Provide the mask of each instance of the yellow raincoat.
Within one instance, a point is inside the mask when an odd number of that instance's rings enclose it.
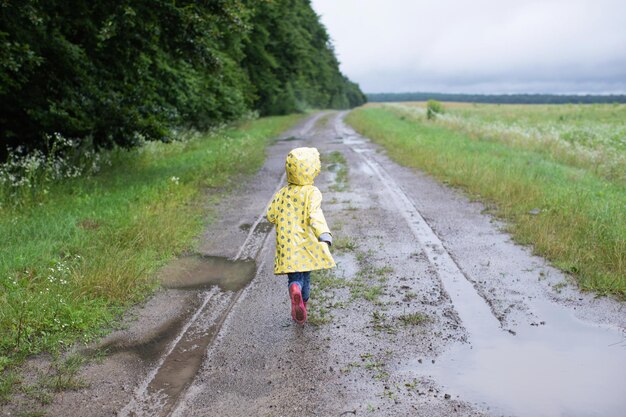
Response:
[[[314,148],[296,148],[289,153],[286,160],[286,168],[288,185],[281,188],[274,196],[267,210],[267,219],[276,226],[276,248],[274,273],[278,275],[294,272],[302,272],[335,267],[335,263],[331,255],[327,244],[317,240],[321,234],[330,232],[321,208],[322,195],[318,188],[313,185],[315,177],[319,174],[321,167],[318,149]]]

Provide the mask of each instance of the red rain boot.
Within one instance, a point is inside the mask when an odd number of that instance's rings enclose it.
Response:
[[[300,287],[296,283],[290,284],[289,290],[291,301],[291,311],[293,320],[297,323],[301,325],[306,321],[306,308],[303,302]]]

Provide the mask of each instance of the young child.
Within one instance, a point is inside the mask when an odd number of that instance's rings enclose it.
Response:
[[[306,306],[310,292],[310,271],[335,267],[335,263],[328,248],[332,243],[332,238],[321,208],[322,194],[313,183],[321,168],[318,149],[302,147],[291,150],[286,159],[287,185],[281,188],[274,196],[267,210],[267,219],[276,226],[276,250],[274,268],[274,275],[288,274],[288,287],[291,300],[291,312],[293,320],[303,325],[307,317]]]

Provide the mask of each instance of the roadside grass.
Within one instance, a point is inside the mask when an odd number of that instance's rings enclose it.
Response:
[[[45,415],[44,411],[38,409],[51,403],[55,393],[71,390],[77,390],[86,387],[88,384],[77,376],[80,369],[87,359],[83,356],[76,354],[63,358],[57,354],[47,370],[39,372],[34,382],[30,384],[24,382],[21,378],[16,380],[12,388],[8,393],[7,402],[12,398],[11,394],[19,393],[21,398],[17,402],[18,408],[22,414],[17,415]]]
[[[301,115],[257,119],[174,143],[148,143],[140,149],[111,151],[111,166],[94,176],[71,179],[51,185],[44,199],[32,204],[18,206],[3,202],[0,209],[0,231],[2,252],[0,262],[0,370],[4,382],[14,366],[30,355],[45,351],[53,353],[76,341],[86,342],[103,333],[104,326],[111,326],[124,308],[146,297],[157,285],[153,278],[155,271],[169,260],[193,247],[195,238],[210,219],[212,203],[262,165],[265,155],[263,150],[271,139],[297,122]],[[59,387],[71,385],[72,380],[51,381]],[[0,395],[4,396],[4,383],[0,388]]]
[[[65,358],[57,357],[52,363],[49,372],[40,378],[40,383],[43,388],[50,391],[59,392],[67,390],[75,390],[85,387],[87,384],[77,376],[82,365],[86,362],[87,358],[78,354],[74,354]]]
[[[360,298],[378,305],[380,296],[384,294],[385,287],[382,285],[369,285],[364,279],[356,278],[352,283],[350,287],[351,298],[354,300]]]
[[[473,196],[477,196],[496,205],[495,214],[509,221],[509,230],[518,242],[533,245],[535,252],[551,260],[553,264],[577,277],[581,289],[594,291],[601,295],[612,294],[622,299],[626,298],[626,187],[617,179],[610,179],[579,166],[568,165],[566,161],[528,147],[483,138],[480,134],[473,135],[418,118],[403,117],[392,109],[378,106],[368,106],[351,112],[346,119],[357,131],[384,146],[390,156],[401,164],[421,169],[450,185],[461,187]]]
[[[376,355],[369,353],[362,353],[359,355],[360,361],[350,362],[340,369],[341,372],[346,374],[350,373],[354,370],[360,368],[370,372],[372,379],[383,380],[387,380],[389,377],[389,373],[385,371],[387,365],[385,361],[381,359],[377,359]],[[382,355],[377,356],[382,356],[384,355],[388,357],[387,352]]]
[[[412,325],[417,325],[421,324],[427,320],[427,317],[420,313],[415,312],[417,313],[408,313],[398,316],[398,318],[405,326]]]
[[[341,236],[334,239],[333,245],[333,249],[339,252],[355,251],[358,247],[358,244],[354,238],[350,236]]]
[[[46,415],[45,411],[41,409],[52,402],[56,393],[72,390],[76,390],[89,386],[86,382],[77,375],[84,363],[93,358],[88,358],[80,354],[73,354],[64,356],[56,353],[47,367],[36,371],[36,375],[32,375],[32,381],[30,382],[16,371],[5,372],[7,383],[0,384],[0,404],[5,404],[11,402],[18,416],[27,416]],[[5,390],[4,385],[12,384]]]
[[[346,284],[346,281],[336,276],[333,270],[326,269],[313,271],[311,279],[312,283],[311,288],[311,297],[312,303],[307,312],[307,322],[312,325],[319,326],[330,323],[333,319],[332,310],[344,306],[337,302],[337,297],[336,290],[344,288]]]
[[[397,330],[392,323],[388,315],[383,312],[379,310],[373,311],[372,316],[370,323],[372,327],[376,332],[385,333],[389,335],[397,334]]]
[[[4,373],[0,379],[0,405],[7,403],[10,399],[15,386],[21,383],[21,377],[17,372],[13,371],[9,371]]]
[[[355,301],[361,299],[369,302],[376,306],[382,306],[381,297],[387,293],[385,283],[387,279],[386,275],[394,271],[392,267],[388,266],[376,268],[369,263],[365,252],[358,252],[357,260],[359,265],[359,270],[356,275],[347,279],[338,277],[333,270],[321,270],[313,271],[311,279],[311,306],[309,307],[307,320],[310,324],[318,326],[332,322],[334,317],[332,313],[336,308],[346,308],[346,302]],[[340,295],[339,290],[347,290],[347,292]]]

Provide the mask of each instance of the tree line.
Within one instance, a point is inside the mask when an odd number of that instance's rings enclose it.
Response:
[[[308,0],[32,0],[1,0],[0,9],[0,152],[6,152],[5,147],[45,148],[48,138],[55,134],[80,140],[89,147],[133,146],[144,140],[170,140],[173,129],[184,128],[203,129],[236,119],[253,110],[263,115],[285,114],[311,108],[347,108],[362,104],[366,99],[360,88],[341,73],[329,36]]]
[[[416,92],[414,93],[383,93],[367,94],[367,100],[373,102],[394,102],[423,101],[434,100],[446,102],[466,102],[500,104],[580,104],[603,103],[626,103],[626,95],[567,95],[545,94],[460,94]]]

